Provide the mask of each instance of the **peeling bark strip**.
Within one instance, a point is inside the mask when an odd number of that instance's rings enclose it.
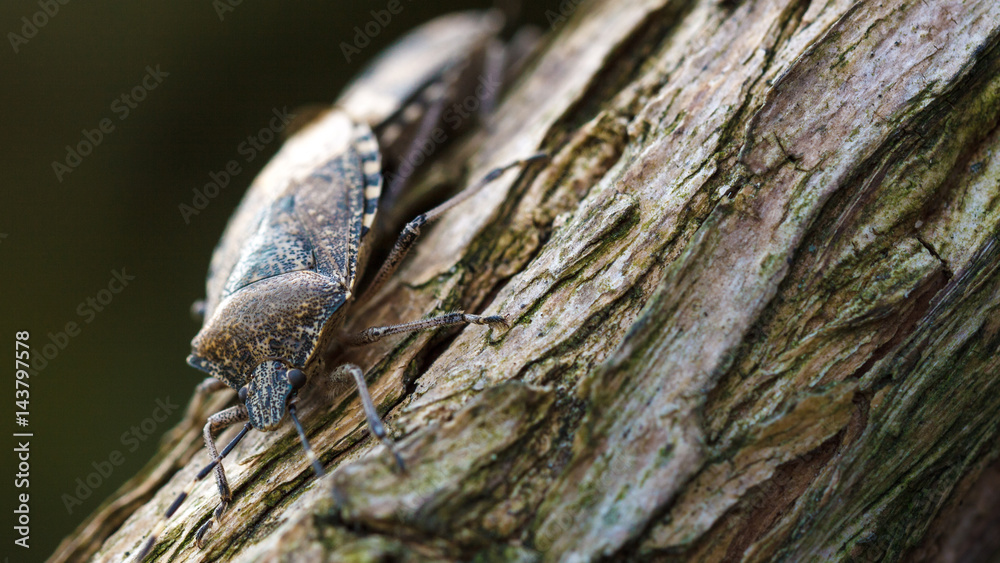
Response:
[[[394,337],[344,358],[366,368],[374,400],[393,428],[410,473],[398,476],[384,450],[366,435],[360,406],[351,392],[311,393],[299,413],[331,476],[314,479],[290,428],[247,436],[227,466],[236,498],[204,552],[194,547],[194,532],[216,505],[211,485],[199,486],[165,532],[155,560],[314,561],[358,559],[571,561],[626,560],[932,560],[938,555],[996,557],[955,542],[981,529],[967,494],[995,494],[1000,437],[1000,91],[1000,5],[993,0],[907,3],[677,0],[584,2],[558,30],[498,110],[496,128],[450,147],[423,180],[429,184],[469,165],[467,178],[541,149],[554,156],[545,168],[492,185],[435,227],[385,290],[386,300],[359,314],[355,329],[459,309],[511,316],[510,329],[471,326],[459,332]],[[200,423],[192,414],[157,458],[62,545],[52,561],[117,561],[140,544],[149,527],[207,458],[195,445]]]

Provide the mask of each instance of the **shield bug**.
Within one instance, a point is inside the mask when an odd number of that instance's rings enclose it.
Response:
[[[346,104],[354,113],[338,108],[329,108],[295,133],[258,175],[232,217],[212,257],[202,311],[205,322],[193,341],[188,363],[212,376],[199,386],[199,392],[228,387],[238,391],[239,404],[210,416],[202,432],[211,461],[175,500],[134,557],[141,561],[152,549],[160,533],[198,481],[214,471],[221,500],[212,517],[195,534],[200,546],[214,522],[220,520],[233,496],[221,461],[251,429],[270,432],[288,420],[293,424],[317,475],[324,475],[323,464],[310,446],[296,412],[297,394],[312,378],[349,375],[354,379],[371,432],[386,445],[401,469],[404,465],[373,406],[361,368],[338,362],[337,351],[343,346],[368,344],[392,334],[470,323],[493,325],[505,323],[502,316],[481,316],[456,312],[412,322],[370,328],[357,334],[344,333],[343,326],[353,304],[376,292],[403,260],[422,228],[508,170],[544,157],[540,154],[497,168],[453,198],[408,223],[360,300],[356,292],[375,238],[372,229],[381,202],[387,201],[382,191],[383,152],[368,120],[383,120],[377,128],[384,135],[391,125],[400,125],[400,131],[384,142],[389,147],[402,138],[407,146],[421,142],[420,130],[441,117],[398,120],[415,99],[438,100],[426,93],[434,84],[458,84],[467,65],[445,56],[408,95],[396,88],[396,98],[403,109],[383,109],[381,113],[362,115],[357,105]],[[220,453],[213,436],[226,427],[241,423],[244,428]],[[372,79],[370,88],[388,90],[387,83]],[[390,153],[405,156],[408,147]]]

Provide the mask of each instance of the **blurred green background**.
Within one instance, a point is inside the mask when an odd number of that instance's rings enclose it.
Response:
[[[3,425],[9,446],[2,467],[5,542],[0,554],[12,561],[40,561],[111,493],[151,458],[161,434],[178,421],[201,374],[184,363],[198,325],[188,316],[191,302],[202,297],[209,256],[243,190],[281,143],[274,140],[249,164],[237,148],[268,124],[273,109],[329,101],[387,44],[431,17],[454,10],[490,7],[491,2],[401,0],[403,10],[348,64],[339,43],[352,40],[355,28],[372,20],[369,10],[386,8],[387,2],[242,2],[220,17],[213,1],[117,2],[42,1],[58,7],[56,15],[43,17],[39,1],[6,0],[0,8],[0,26],[7,40],[1,48],[3,195],[0,213],[0,272],[3,334],[12,357],[16,331],[29,331],[34,357],[48,344],[52,359],[30,379],[29,427],[15,426],[15,375],[13,358],[4,374]],[[240,160],[242,172],[186,225],[178,208],[232,159]],[[79,143],[104,120],[114,127],[77,166],[58,179],[52,162],[67,163],[67,146]],[[67,510],[65,495],[76,495],[76,488],[117,449],[124,459],[88,496]],[[14,431],[31,431],[29,489],[15,489],[16,460]],[[30,551],[13,545],[17,493],[30,493]],[[123,116],[127,101],[116,101],[143,83],[149,66],[168,74]],[[144,439],[122,437],[154,416],[158,401],[180,405]],[[546,9],[557,9],[558,1],[527,4],[521,20],[546,27]],[[119,293],[106,292],[114,270],[135,278]],[[70,321],[78,325],[77,335],[59,335]],[[37,30],[32,34],[22,18],[35,19]]]

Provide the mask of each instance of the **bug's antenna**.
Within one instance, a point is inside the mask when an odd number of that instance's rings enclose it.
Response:
[[[522,12],[523,4],[521,0],[494,0],[493,5],[495,10],[498,10],[504,17],[504,21],[505,31],[509,31],[515,27],[520,18]]]
[[[150,552],[155,544],[158,537],[166,527],[166,523],[181,505],[196,485],[218,465],[246,435],[253,426],[248,421],[241,430],[220,453],[220,455],[199,471],[195,477],[177,497],[154,528],[151,534],[132,561],[138,563],[142,561]]]
[[[288,412],[295,426],[298,433],[304,449],[311,462],[317,477],[323,477],[325,473],[321,462],[311,447],[304,430],[296,414],[296,405],[293,403],[288,405]]]

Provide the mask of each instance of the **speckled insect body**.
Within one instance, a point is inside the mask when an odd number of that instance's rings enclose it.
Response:
[[[247,388],[245,405],[253,428],[271,431],[284,417],[286,404],[293,390],[286,375],[292,367],[306,368],[318,352],[330,346],[343,322],[345,304],[349,301],[370,242],[369,231],[375,216],[382,185],[380,155],[373,134],[365,125],[354,125],[351,144],[301,179],[291,183],[259,213],[255,230],[245,241],[215,305],[208,309],[205,324],[194,340],[188,362],[236,390]],[[351,126],[345,115],[334,113],[302,133],[306,136],[331,134],[323,129]],[[220,249],[218,263],[213,262],[213,272],[228,270],[233,256]]]
[[[214,253],[207,283],[204,324],[194,339],[188,363],[212,376],[199,386],[200,393],[227,386],[239,392],[239,404],[210,416],[202,433],[212,461],[166,511],[169,519],[200,479],[214,470],[221,500],[214,517],[198,530],[197,537],[200,545],[214,522],[220,519],[233,496],[220,461],[251,428],[269,432],[291,417],[317,473],[323,475],[322,465],[310,447],[295,413],[295,394],[312,376],[325,370],[324,354],[339,337],[358,277],[363,270],[372,238],[370,230],[377,212],[382,185],[380,151],[369,125],[354,122],[345,112],[331,108],[288,141],[254,181],[234,215]],[[393,446],[375,412],[362,376],[358,384],[373,433]],[[244,430],[219,454],[212,436],[225,427],[245,422]],[[145,558],[161,529],[155,529],[135,559]]]
[[[372,434],[382,440],[402,469],[403,463],[383,425],[369,395],[362,370],[351,364],[337,365],[336,349],[370,343],[388,335],[459,324],[504,324],[501,316],[483,317],[460,312],[348,334],[343,329],[375,238],[373,228],[383,194],[383,156],[398,161],[420,141],[421,132],[440,119],[440,110],[416,120],[412,108],[442,107],[444,93],[461,92],[471,53],[479,52],[499,29],[493,15],[472,13],[454,16],[463,26],[445,26],[453,36],[444,48],[439,41],[423,42],[426,53],[414,53],[416,46],[380,60],[338,102],[339,107],[327,108],[294,134],[257,176],[228,224],[210,263],[202,327],[194,339],[188,363],[211,376],[199,386],[199,394],[225,387],[238,391],[239,403],[209,417],[202,433],[211,461],[178,496],[133,558],[139,562],[150,553],[166,523],[201,479],[214,471],[221,501],[213,515],[195,534],[200,546],[214,522],[219,521],[233,497],[221,461],[250,430],[272,431],[290,418],[317,475],[324,475],[323,465],[310,446],[296,412],[296,394],[311,378],[352,375]],[[360,300],[373,295],[396,269],[425,225],[433,221],[506,171],[543,157],[538,154],[495,170],[457,196],[408,222]],[[224,428],[243,422],[243,430],[219,453],[213,436]],[[391,70],[407,60],[422,61],[423,68],[405,79]],[[425,26],[400,43],[427,34]]]

